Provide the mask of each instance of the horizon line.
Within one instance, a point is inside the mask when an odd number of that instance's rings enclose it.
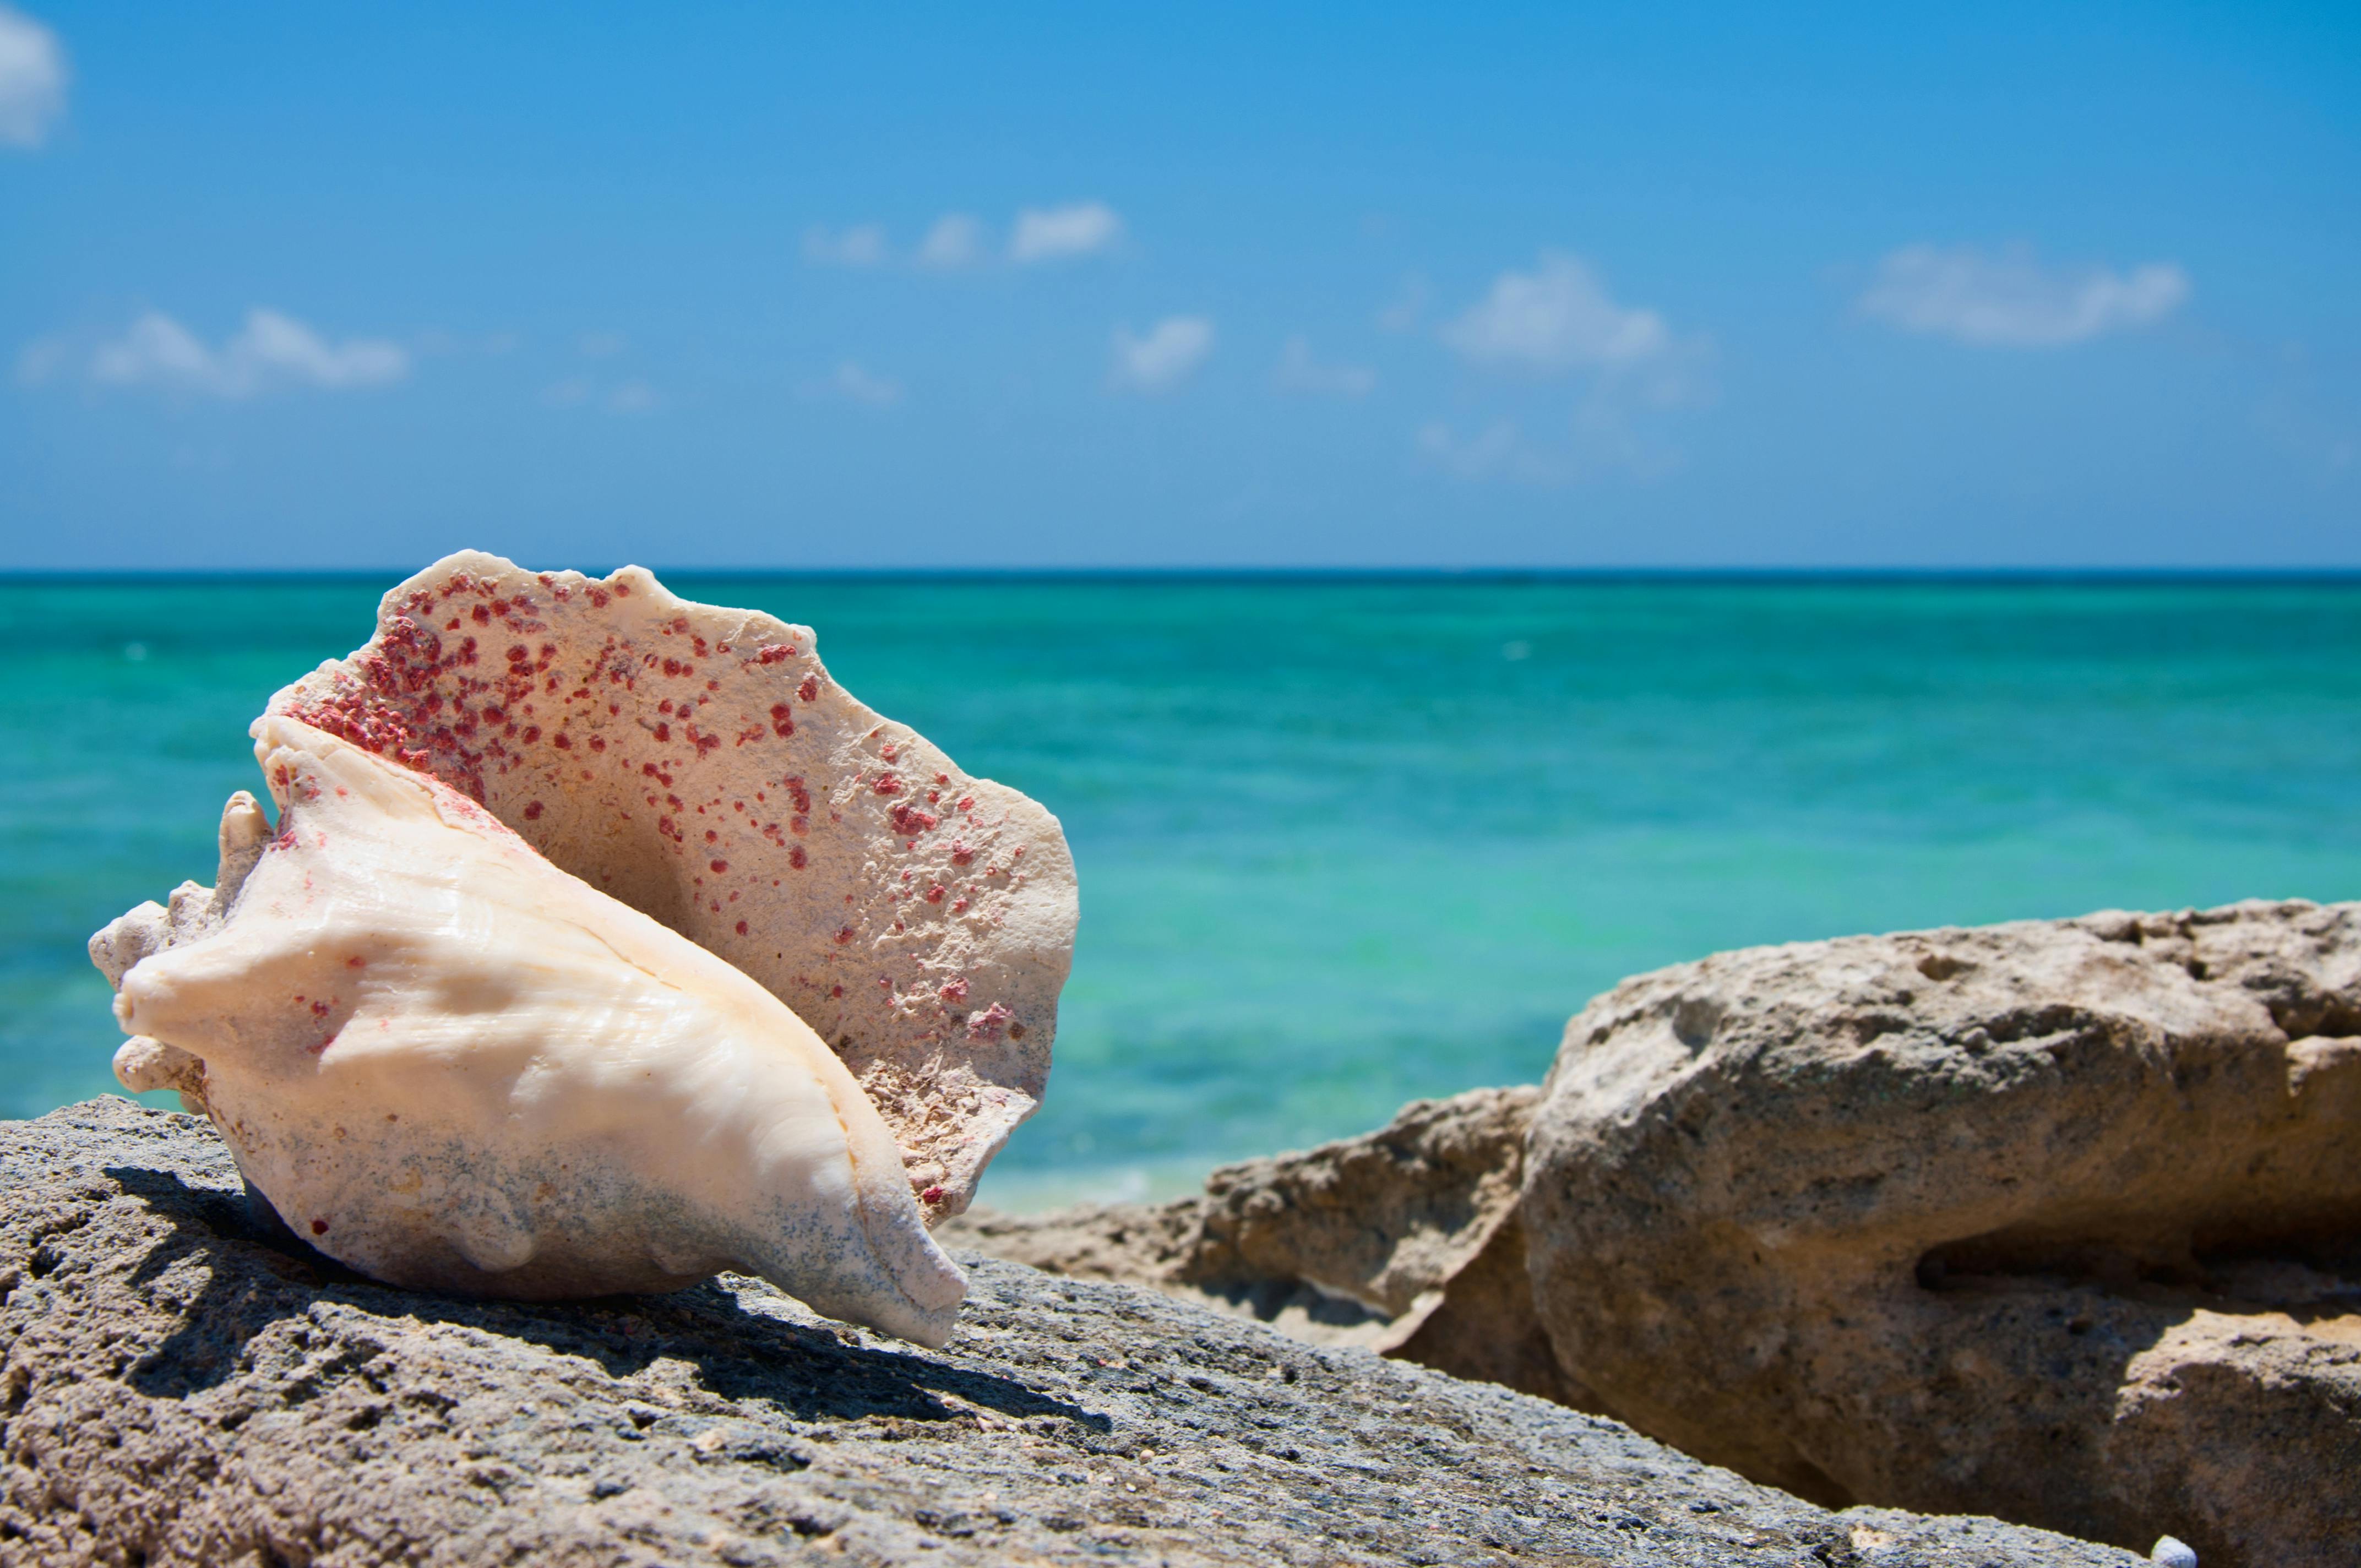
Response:
[[[2361,583],[2361,565],[2310,566],[2123,565],[1833,566],[643,566],[659,577],[829,579],[941,583],[983,578],[1002,582],[1337,583],[1427,580],[1504,584],[1531,582],[1920,583],[2018,585],[2044,583]],[[0,586],[88,583],[255,582],[265,583],[403,581],[423,567],[229,567],[0,568]]]

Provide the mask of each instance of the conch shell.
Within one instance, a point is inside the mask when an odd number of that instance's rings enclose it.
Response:
[[[908,728],[886,720],[837,686],[815,654],[813,631],[763,614],[685,602],[637,566],[595,580],[573,572],[532,574],[500,557],[469,552],[442,560],[385,595],[371,641],[275,695],[269,707],[434,777],[475,801],[559,867],[671,927],[757,981],[831,1043],[894,1133],[928,1224],[964,1210],[985,1165],[1039,1103],[1078,916],[1073,865],[1056,817],[1015,790],[968,775]]]
[[[269,713],[256,723],[257,753],[281,813],[275,835],[251,795],[234,796],[223,818],[221,882],[213,893],[185,885],[169,910],[145,905],[93,938],[93,956],[118,984],[119,1074],[134,1089],[174,1087],[214,1119],[249,1179],[304,1239],[356,1269],[402,1286],[534,1298],[677,1288],[725,1267],[758,1274],[822,1311],[936,1346],[948,1335],[965,1281],[927,1233],[894,1136],[843,1062],[786,1004],[712,951],[555,867],[462,792],[293,718]]]

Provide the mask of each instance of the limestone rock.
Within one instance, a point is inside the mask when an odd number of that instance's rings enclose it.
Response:
[[[1561,1366],[1613,1414],[1691,1453],[1826,1501],[1983,1511],[2140,1547],[2169,1530],[2214,1568],[2348,1563],[2361,1528],[2361,905],[2249,903],[2215,910],[1949,929],[1730,952],[1624,981],[1571,1021],[1527,1145],[1525,1217],[1538,1307]]]
[[[95,1101],[30,1123],[0,1124],[0,1564],[89,1564],[638,1568],[810,1563],[970,1564],[1627,1564],[1677,1568],[2133,1568],[2135,1555],[1983,1519],[1932,1519],[1873,1508],[1831,1513],[1672,1453],[1613,1422],[1352,1351],[1323,1351],[1130,1287],[1069,1279],[976,1257],[971,1308],[945,1350],[924,1354],[815,1319],[760,1283],[732,1276],[671,1296],[559,1305],[460,1300],[376,1285],[251,1228],[228,1156],[202,1121]]]
[[[1586,1397],[1561,1376],[1532,1309],[1518,1204],[1522,1138],[1539,1091],[1524,1087],[1473,1091],[1446,1100],[1410,1102],[1385,1129],[1302,1151],[1218,1168],[1201,1195],[1161,1205],[1082,1206],[1037,1217],[974,1212],[944,1231],[944,1240],[1065,1275],[1139,1283],[1264,1322],[1309,1343],[1357,1346],[1582,1407]]]

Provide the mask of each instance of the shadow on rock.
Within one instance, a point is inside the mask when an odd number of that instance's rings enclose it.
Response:
[[[1091,1431],[1108,1431],[1107,1418],[1006,1379],[864,1343],[854,1330],[782,1317],[748,1306],[749,1299],[791,1311],[787,1299],[758,1281],[730,1276],[665,1296],[606,1298],[566,1303],[521,1303],[435,1295],[377,1284],[298,1240],[261,1200],[189,1182],[176,1172],[108,1166],[104,1173],[170,1224],[170,1234],[139,1258],[128,1283],[147,1288],[190,1261],[203,1267],[208,1280],[183,1309],[184,1324],[126,1372],[126,1382],[149,1398],[182,1398],[220,1386],[239,1374],[248,1343],[274,1326],[330,1303],[376,1316],[452,1325],[533,1343],[594,1363],[611,1379],[629,1379],[664,1358],[689,1364],[704,1389],[723,1399],[763,1399],[791,1419],[943,1420],[962,1413],[943,1396],[1013,1418],[1060,1417]]]

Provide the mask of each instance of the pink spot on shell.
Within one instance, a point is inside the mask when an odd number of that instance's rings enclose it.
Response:
[[[317,1235],[324,1234],[330,1229],[330,1222],[324,1218],[315,1217],[310,1221],[310,1229],[313,1234]]]
[[[953,979],[944,983],[939,989],[939,993],[945,1002],[953,1003],[964,1000],[969,991],[969,982],[962,979]]]
[[[873,792],[882,796],[890,796],[900,793],[902,786],[900,780],[893,773],[883,773],[872,785]]]
[[[969,1039],[985,1042],[997,1042],[1008,1027],[1013,1015],[1004,1004],[995,1002],[989,1008],[969,1014],[966,1030]]]
[[[736,922],[734,927],[736,934],[741,937],[748,935],[749,929],[748,922],[742,919]]]
[[[544,808],[542,802],[535,800],[528,803],[523,814],[527,820],[538,820],[543,814]]]
[[[807,703],[816,699],[818,688],[818,676],[807,674],[796,689],[798,697]]]

